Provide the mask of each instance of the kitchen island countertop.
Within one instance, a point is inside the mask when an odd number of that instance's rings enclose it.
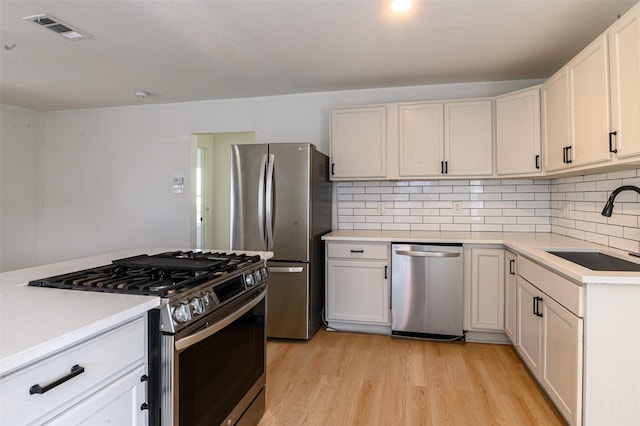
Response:
[[[113,260],[145,253],[154,254],[176,249],[138,248],[7,272],[0,274],[0,378],[43,358],[77,344],[93,336],[134,318],[160,305],[160,298],[155,296],[145,296],[65,290],[26,286],[30,280],[76,271],[108,264]],[[250,254],[257,254],[266,259],[272,257],[270,252],[246,252]]]
[[[547,267],[579,284],[623,284],[640,285],[640,272],[612,271],[595,271],[583,267],[546,252],[545,249],[577,249],[596,250],[613,256],[620,257],[631,262],[640,264],[640,258],[631,256],[625,251],[552,233],[481,232],[449,232],[427,231],[383,231],[361,230],[339,230],[325,234],[322,238],[326,241],[380,242],[431,243],[492,244],[502,245],[514,252]]]

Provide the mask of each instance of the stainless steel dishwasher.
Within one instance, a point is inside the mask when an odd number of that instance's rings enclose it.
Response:
[[[391,282],[392,304],[392,335],[443,340],[457,340],[463,338],[463,273],[464,265],[462,244],[392,244],[392,278]]]

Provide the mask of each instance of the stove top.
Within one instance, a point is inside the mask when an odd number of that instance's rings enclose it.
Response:
[[[243,254],[212,252],[176,251],[150,255],[144,254],[112,261],[112,264],[45,278],[31,281],[28,285],[54,288],[142,295],[151,295],[168,298],[207,282],[252,265],[264,263],[260,257]]]
[[[143,254],[126,258],[114,260],[111,264],[31,281],[28,285],[60,289],[157,296],[163,298],[159,308],[159,328],[164,333],[175,333],[194,323],[205,320],[208,316],[229,303],[243,296],[250,297],[258,292],[264,291],[269,272],[265,261],[258,255],[252,256],[244,254],[213,252],[187,251],[176,251],[151,255]]]

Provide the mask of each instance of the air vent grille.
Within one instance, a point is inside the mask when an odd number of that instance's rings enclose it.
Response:
[[[79,40],[91,38],[91,35],[72,26],[48,14],[40,14],[38,15],[24,17],[23,20],[27,20],[32,22],[55,33],[60,35],[69,40]]]

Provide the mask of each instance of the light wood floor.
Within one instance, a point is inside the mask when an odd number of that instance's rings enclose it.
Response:
[[[310,342],[301,342],[269,339],[267,346],[267,400],[266,411],[258,426],[310,425],[373,425],[559,425],[563,423],[510,346],[468,343],[445,343],[393,338],[384,336],[327,331],[321,328]]]

